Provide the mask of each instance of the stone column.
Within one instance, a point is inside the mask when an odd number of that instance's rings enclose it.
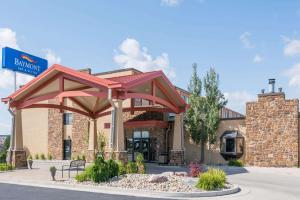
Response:
[[[170,153],[170,164],[173,165],[183,165],[184,163],[184,150],[183,145],[184,141],[183,132],[183,114],[176,114],[175,116],[174,127],[173,144],[172,149]]]
[[[125,162],[127,162],[127,157],[128,159],[127,152],[125,149],[124,138],[123,114],[123,110],[122,106],[123,102],[122,100],[113,100],[115,112],[114,110],[115,118],[115,120],[113,120],[114,124],[113,126],[114,128],[114,136],[115,140],[114,145],[114,153],[115,159],[121,160]]]
[[[22,123],[22,114],[21,110],[15,110],[14,115],[15,113],[14,125],[14,137],[12,137],[13,139],[12,160],[12,164],[17,168],[22,167],[26,167],[27,165],[26,153],[23,147],[23,142]]]
[[[93,119],[89,121],[89,135],[88,148],[87,157],[87,161],[94,161],[96,152],[97,150],[97,123],[96,119]]]

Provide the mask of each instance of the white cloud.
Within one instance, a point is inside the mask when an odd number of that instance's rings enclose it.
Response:
[[[254,64],[255,63],[259,63],[263,61],[264,60],[262,56],[258,54],[256,54],[253,59]]]
[[[7,46],[12,48],[19,49],[20,49],[17,43],[17,41],[16,32],[8,28],[0,28],[0,50],[1,48],[0,57],[0,63],[2,63],[2,48]],[[1,69],[0,72],[0,88],[8,88],[13,86],[14,82],[13,76],[13,72],[7,70]],[[17,85],[22,85],[26,83],[32,79],[32,77],[27,75],[21,74],[17,74]]]
[[[253,35],[249,32],[244,32],[244,33],[240,35],[240,40],[245,48],[253,48],[255,47],[250,40],[250,36]]]
[[[284,55],[289,56],[293,56],[300,55],[300,40],[296,39],[292,39],[285,36],[282,36],[284,43],[285,41],[285,46],[283,51]]]
[[[140,43],[136,40],[131,38],[128,38],[123,41],[119,47],[119,51],[117,51],[115,56],[114,57],[114,61],[120,66],[124,68],[130,68],[132,67],[142,71],[146,71],[163,70],[166,75],[170,78],[174,78],[176,75],[174,71],[174,69],[169,66],[170,62],[169,61],[168,55],[167,53],[163,53],[155,58],[152,57],[148,52],[147,48],[145,47],[141,47]]]
[[[11,29],[7,28],[0,28],[0,63],[2,63],[2,48],[7,46],[13,48],[18,49],[20,50],[19,46],[17,43],[17,37],[16,32]],[[12,88],[14,84],[14,75],[12,71],[9,71],[4,69],[0,69],[0,88],[5,88],[3,89]],[[52,50],[48,49],[44,52],[47,52],[45,56],[49,63],[49,66],[55,63],[59,63],[61,62],[61,58],[55,54]],[[25,84],[34,78],[35,77],[33,77],[29,75],[17,73],[17,86],[23,85]]]
[[[47,49],[46,51],[46,55],[45,57],[48,61],[48,66],[52,66],[54,64],[59,64],[61,61],[61,57],[57,56],[51,49]]]
[[[228,104],[225,106],[232,109],[237,112],[244,113],[245,115],[246,103],[254,100],[255,98],[255,96],[248,93],[249,92],[243,91],[235,91],[233,92],[225,92],[224,95],[227,100],[228,100]]]
[[[300,62],[294,65],[284,73],[289,77],[289,86],[291,86],[300,87]]]
[[[184,0],[161,0],[161,5],[166,6],[172,7],[177,6]]]

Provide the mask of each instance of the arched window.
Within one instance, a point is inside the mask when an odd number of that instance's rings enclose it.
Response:
[[[221,155],[227,160],[233,159],[237,159],[241,157],[243,155],[244,151],[244,138],[242,134],[235,130],[231,131],[225,131],[222,135],[220,139],[220,145]]]

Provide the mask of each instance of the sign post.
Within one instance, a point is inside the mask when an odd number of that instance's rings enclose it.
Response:
[[[2,48],[2,68],[5,69],[13,71],[14,81],[14,91],[18,90],[17,89],[17,78],[16,76],[17,72],[30,75],[36,77],[37,76],[47,69],[48,65],[48,61],[39,57],[20,51],[13,49],[9,47],[6,47]],[[12,164],[13,151],[15,151],[14,143],[15,137],[15,119],[15,113],[9,108],[8,110],[12,116],[12,126],[10,144],[10,148],[9,148],[6,160],[8,163]]]

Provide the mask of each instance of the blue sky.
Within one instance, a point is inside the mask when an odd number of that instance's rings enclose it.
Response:
[[[7,46],[20,49],[35,55],[47,58],[50,63],[57,63],[77,69],[89,67],[95,72],[99,72],[127,67],[135,67],[141,70],[152,70],[163,69],[173,82],[180,87],[186,88],[192,71],[192,63],[198,63],[199,73],[202,77],[209,67],[214,67],[220,75],[220,86],[229,101],[228,106],[243,113],[245,112],[245,101],[255,100],[262,87],[267,89],[267,78],[277,78],[277,87],[282,87],[288,98],[300,98],[300,1],[295,0],[279,1],[268,1],[252,0],[247,1],[189,0],[156,0],[142,1],[138,0],[118,1],[81,1],[77,0],[61,1],[56,0],[48,1],[12,1],[1,1],[0,24],[0,47]],[[4,97],[10,94],[13,90],[11,73],[0,70],[0,96]],[[10,119],[6,105],[0,104],[0,133],[9,133]],[[19,76],[19,83],[26,83],[30,78],[23,76]]]

